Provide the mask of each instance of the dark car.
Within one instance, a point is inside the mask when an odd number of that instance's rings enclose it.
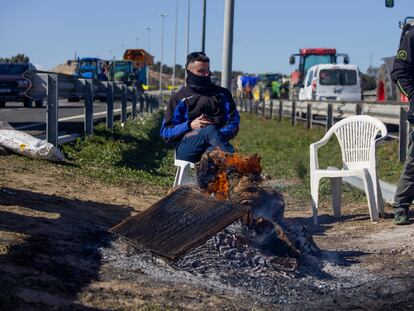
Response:
[[[0,63],[0,108],[5,106],[6,102],[23,102],[24,107],[32,107],[33,101],[34,101],[36,107],[42,107],[44,98],[32,98],[26,95],[28,91],[32,88],[32,81],[24,77],[24,73],[29,70],[37,70],[31,63]]]

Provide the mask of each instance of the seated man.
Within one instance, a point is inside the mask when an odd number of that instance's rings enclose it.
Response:
[[[213,150],[217,148],[225,152],[234,152],[234,148],[228,141],[237,135],[240,121],[240,117],[233,99],[229,90],[215,85],[210,81],[210,73],[209,59],[203,52],[195,52],[187,55],[186,69],[187,73],[186,86],[177,92],[173,94],[168,104],[160,133],[164,141],[176,148],[176,158],[182,160],[193,162],[198,162],[205,151],[209,150]]]

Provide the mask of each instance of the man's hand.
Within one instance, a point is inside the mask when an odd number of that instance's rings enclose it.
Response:
[[[214,123],[210,120],[203,114],[204,115],[202,115],[195,119],[190,123],[191,129],[193,130],[205,127],[206,126],[213,124]]]

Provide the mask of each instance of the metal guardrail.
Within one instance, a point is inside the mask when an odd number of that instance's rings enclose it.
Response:
[[[127,121],[127,105],[129,100],[131,103],[131,118],[135,119],[138,113],[151,113],[160,107],[159,102],[156,96],[144,94],[138,91],[135,86],[129,86],[113,82],[104,82],[93,79],[84,79],[69,75],[42,71],[28,71],[24,75],[32,81],[33,87],[26,95],[33,97],[44,97],[47,99],[46,120],[46,140],[56,146],[58,145],[58,138],[59,126],[58,119],[59,99],[78,98],[84,100],[84,131],[85,135],[93,135],[93,103],[95,98],[101,98],[105,99],[106,105],[106,128],[112,131],[114,122],[114,103],[118,98],[121,102],[121,114],[120,119],[123,123]]]
[[[290,118],[292,126],[296,124],[297,120],[306,121],[307,128],[312,128],[313,124],[322,125],[328,130],[333,125],[335,120],[339,120],[346,117],[354,115],[369,115],[378,118],[386,124],[391,124],[399,127],[399,132],[398,136],[390,136],[390,138],[398,139],[399,143],[399,160],[402,162],[406,161],[409,136],[411,130],[411,126],[407,119],[406,103],[392,102],[366,102],[360,101],[356,102],[324,101],[309,101],[278,99],[267,101],[255,101],[243,98],[236,98],[236,103],[240,111],[261,114],[265,117],[272,119],[276,116],[279,121],[286,117]]]

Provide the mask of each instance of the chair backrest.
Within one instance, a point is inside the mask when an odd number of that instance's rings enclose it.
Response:
[[[365,115],[358,115],[345,118],[337,123],[328,131],[327,135],[330,132],[335,134],[341,147],[342,159],[345,168],[348,168],[365,163],[367,164],[370,162],[375,160],[375,148],[376,140],[385,138],[387,135],[387,130],[383,122],[373,117]],[[379,138],[376,136],[380,135]]]

